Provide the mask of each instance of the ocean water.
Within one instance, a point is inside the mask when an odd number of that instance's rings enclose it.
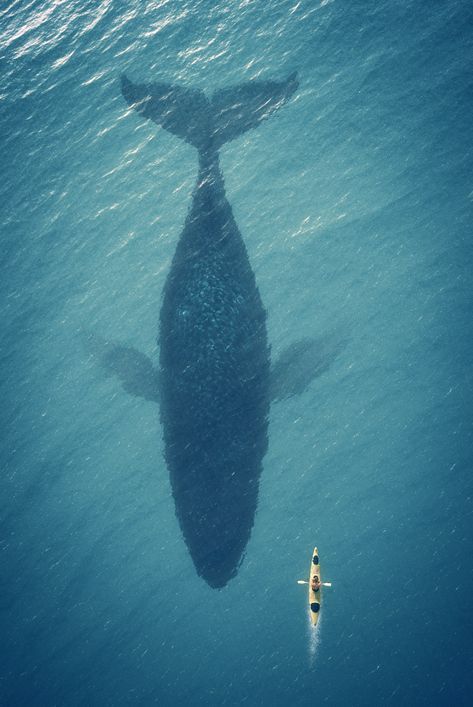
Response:
[[[7,706],[146,705],[468,705],[473,688],[472,439],[473,243],[473,7],[469,1],[305,0],[147,1],[11,0],[0,9],[1,276],[0,703]],[[91,334],[132,346],[157,361],[156,339],[162,290],[191,199],[198,167],[195,149],[127,110],[118,81],[122,71],[137,81],[165,80],[210,91],[253,79],[281,79],[297,69],[300,83],[296,96],[271,119],[220,150],[227,196],[241,230],[267,313],[273,361],[290,345],[309,337],[326,350],[334,336],[344,344],[299,394],[273,404],[255,523],[238,575],[222,590],[212,589],[196,574],[177,521],[166,467],[157,405],[128,395],[96,362],[85,344]],[[325,591],[319,630],[315,636],[307,624],[306,589],[295,582],[307,576],[313,545],[319,547],[324,577],[334,585]]]

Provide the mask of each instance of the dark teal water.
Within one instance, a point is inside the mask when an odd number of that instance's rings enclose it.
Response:
[[[330,0],[219,2],[24,2],[4,4],[0,10],[1,272],[1,468],[0,703],[7,705],[357,705],[467,705],[473,688],[472,407],[473,7],[467,0],[398,3]],[[157,359],[156,340],[161,293],[190,201],[197,170],[196,150],[128,112],[120,93],[119,76],[124,70],[136,81],[167,80],[210,91],[254,78],[280,78],[297,69],[301,85],[294,100],[269,121],[221,149],[221,162],[228,198],[244,238],[268,316],[268,331],[274,359],[289,345],[308,336],[329,347],[335,331],[344,348],[301,394],[273,405],[255,524],[239,574],[221,591],[210,589],[196,574],[179,529],[164,461],[157,405],[127,396],[115,379],[105,374],[84,346],[84,331],[123,342]],[[325,577],[334,583],[326,592],[318,635],[310,635],[306,613],[306,591],[295,580],[306,576],[313,546],[318,544]]]

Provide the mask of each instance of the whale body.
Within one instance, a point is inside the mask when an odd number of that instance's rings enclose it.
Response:
[[[127,102],[140,113],[198,149],[199,169],[191,204],[164,288],[159,327],[159,401],[166,459],[178,521],[197,572],[211,587],[222,588],[236,574],[252,530],[257,504],[259,479],[268,442],[268,420],[270,400],[270,352],[267,339],[266,315],[244,243],[225,193],[224,183],[219,164],[219,148],[268,117],[292,95],[298,86],[296,75],[292,74],[284,81],[251,82],[214,93],[210,101],[202,91],[162,83],[135,84],[122,76],[122,92]]]

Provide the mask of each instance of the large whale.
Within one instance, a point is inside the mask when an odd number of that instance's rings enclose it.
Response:
[[[293,73],[283,82],[250,82],[232,89],[215,92],[210,100],[200,91],[162,83],[140,85],[122,77],[122,92],[127,102],[143,115],[194,146],[198,150],[199,170],[191,206],[165,283],[159,331],[160,379],[160,409],[166,456],[178,520],[197,571],[212,587],[222,587],[235,575],[252,528],[257,504],[258,485],[268,441],[267,433],[270,398],[270,359],[266,328],[266,315],[243,240],[226,197],[219,161],[219,150],[222,145],[257,125],[286,101],[299,85]]]
[[[261,123],[287,101],[299,87],[295,73],[282,81],[253,81],[214,93],[209,100],[202,91],[164,83],[136,84],[123,75],[121,85],[124,98],[137,112],[194,146],[198,150],[199,170],[192,201],[164,288],[159,327],[159,371],[143,354],[128,346],[106,342],[101,355],[104,365],[119,376],[127,392],[159,402],[166,458],[178,521],[197,572],[211,587],[222,588],[236,574],[253,527],[262,465],[268,444],[268,419],[270,400],[290,397],[279,369],[271,379],[265,312],[243,240],[227,199],[219,163],[219,150],[222,145]],[[315,362],[313,341],[305,340],[286,351],[285,363],[296,373],[294,389],[297,393],[324,367]],[[337,354],[337,346],[323,352],[325,361]],[[302,361],[311,361],[300,374]]]

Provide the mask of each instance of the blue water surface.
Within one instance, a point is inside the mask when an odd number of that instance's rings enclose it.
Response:
[[[473,688],[472,405],[473,7],[470,1],[366,0],[148,0],[10,0],[0,9],[1,273],[1,467],[0,704],[10,706],[147,705],[468,705]],[[228,199],[244,238],[267,313],[273,360],[289,345],[303,338],[344,341],[341,351],[301,394],[273,404],[255,525],[238,575],[222,590],[211,589],[196,574],[179,529],[164,460],[158,406],[128,395],[97,363],[87,347],[90,334],[134,346],[157,361],[156,338],[162,290],[190,202],[197,171],[196,150],[128,110],[119,89],[122,71],[137,81],[165,80],[210,91],[252,79],[281,79],[297,69],[301,85],[295,97],[271,119],[220,150]],[[334,583],[325,593],[318,635],[311,635],[306,614],[306,590],[295,582],[307,576],[313,545],[318,544],[324,577]]]

